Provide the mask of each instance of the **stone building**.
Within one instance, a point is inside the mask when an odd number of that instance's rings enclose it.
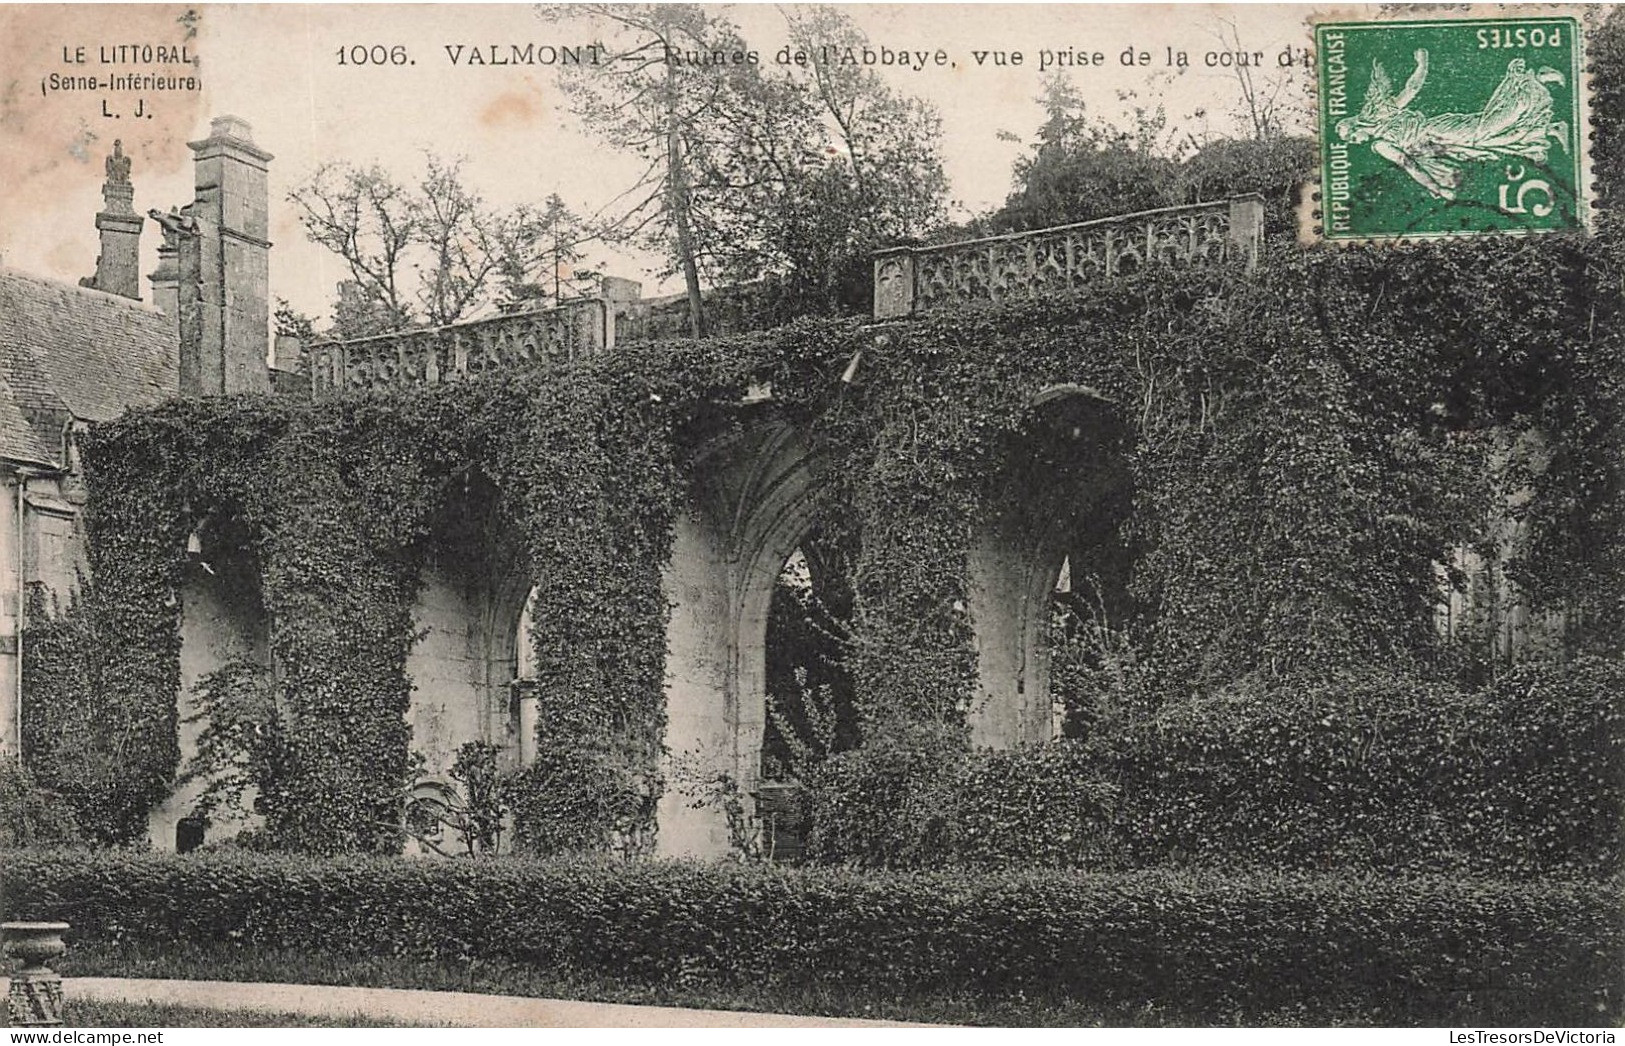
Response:
[[[281,343],[271,367],[267,172],[272,156],[254,143],[248,123],[227,115],[194,143],[195,197],[183,207],[148,212],[163,236],[148,306],[137,300],[141,218],[134,209],[129,162],[117,145],[108,161],[96,275],[74,287],[7,272],[0,276],[0,472],[8,483],[0,514],[0,742],[18,745],[20,610],[31,585],[65,597],[84,558],[79,515],[86,501],[73,443],[83,426],[176,396],[296,390],[301,394],[452,381],[479,372],[573,358],[664,331],[663,313],[628,280],[605,280],[598,297],[458,324],[301,347]],[[707,441],[659,583],[672,609],[666,636],[665,738],[671,778],[680,760],[731,776],[748,796],[761,788],[768,673],[767,621],[776,581],[813,529],[819,464],[801,432],[773,412],[770,384],[747,393],[742,425]],[[1011,509],[974,536],[965,605],[977,654],[978,698],[967,719],[976,744],[1001,748],[1047,741],[1056,731],[1048,640],[1054,593],[1079,567],[1120,556],[1095,520],[1120,492],[1116,460],[1081,450],[1061,462],[1006,477]],[[448,775],[459,746],[473,740],[496,744],[510,768],[533,756],[537,700],[528,688],[529,570],[512,535],[482,534],[491,545],[427,564],[412,617],[418,639],[405,664],[414,686],[407,718],[424,770],[418,798],[432,802],[456,787]],[[1262,243],[1262,201],[1246,197],[989,240],[886,251],[875,260],[875,320],[893,322],[987,298],[1008,283],[1041,277],[1067,284],[1147,264],[1252,264]],[[181,592],[181,704],[204,676],[234,661],[270,664],[269,626],[253,566],[208,548],[197,538],[194,565]],[[1089,445],[1111,411],[1103,396],[1081,385],[1056,385],[1033,400],[1034,439]],[[731,846],[726,820],[673,787],[660,799],[658,847],[667,854],[717,855]],[[193,816],[201,785],[180,788],[150,814],[148,835],[158,848],[185,848],[234,830],[231,824],[204,826]],[[196,747],[198,724],[182,723],[182,759]]]
[[[136,298],[132,274],[138,265],[139,222],[121,222],[110,232],[102,214],[103,251],[96,277],[76,286],[0,268],[0,481],[5,487],[0,502],[0,746],[11,752],[19,747],[22,692],[19,637],[30,593],[61,603],[70,599],[85,558],[82,521],[87,494],[79,470],[77,441],[89,424],[110,420],[130,408],[152,406],[178,392],[177,346],[169,316]],[[110,201],[129,185],[109,179]]]
[[[146,219],[135,210],[132,164],[117,140],[105,162],[104,209],[94,217],[102,245],[94,273],[76,286],[0,267],[0,472],[6,491],[0,514],[0,744],[9,752],[18,749],[22,693],[19,636],[29,595],[36,591],[48,606],[69,601],[86,560],[81,516],[87,499],[75,445],[87,426],[179,395],[267,390],[270,379],[265,357],[269,338],[266,164],[272,158],[253,144],[247,123],[228,116],[214,121],[208,138],[190,144],[196,161],[196,198],[184,208],[152,216],[164,233],[159,269],[151,275],[151,302],[141,300],[140,243]]]

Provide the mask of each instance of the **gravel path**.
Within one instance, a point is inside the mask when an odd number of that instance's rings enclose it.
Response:
[[[831,1027],[906,1027],[892,1022],[601,1003],[467,993],[375,988],[211,981],[105,978],[64,978],[65,1000],[151,1002],[193,1007],[265,1011],[343,1017],[359,1014],[415,1025],[462,1027],[660,1028]]]

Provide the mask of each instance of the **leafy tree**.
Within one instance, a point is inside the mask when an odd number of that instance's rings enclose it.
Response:
[[[565,87],[584,122],[612,145],[641,155],[647,165],[620,219],[621,236],[644,236],[666,251],[687,285],[692,331],[703,329],[701,284],[758,284],[778,312],[832,311],[865,295],[868,253],[882,243],[920,235],[941,219],[946,188],[940,152],[940,119],[928,104],[896,94],[873,70],[821,63],[782,74],[765,74],[734,26],[693,6],[590,6],[586,12],[613,33],[607,65],[566,70]],[[792,44],[814,51],[824,45],[863,47],[867,38],[844,14],[821,8],[789,17]]]
[[[330,335],[340,340],[358,338],[400,328],[402,324],[395,313],[375,296],[367,294],[356,280],[343,280],[336,285]]]
[[[696,154],[694,182],[702,206],[695,210],[697,241],[702,273],[716,284],[738,284],[795,273],[801,258],[790,246],[795,231],[817,224],[819,203],[840,206],[838,201],[821,200],[814,188],[825,163],[820,147],[822,129],[806,91],[787,77],[764,77],[748,66],[728,71],[729,87],[720,95],[711,149]]]
[[[313,340],[315,336],[313,319],[295,308],[285,299],[278,296],[273,314],[273,327],[275,335],[279,337],[293,337],[305,342]]]
[[[1280,134],[1281,106],[1264,98],[1250,104],[1269,111],[1258,117],[1269,132],[1267,137],[1213,138],[1200,142],[1171,128],[1162,106],[1135,106],[1125,128],[1090,115],[1071,82],[1059,75],[1046,80],[1039,101],[1046,115],[1028,155],[1018,159],[1013,170],[1014,188],[1003,207],[988,218],[982,231],[1003,232],[1049,227],[1255,192],[1266,198],[1266,231],[1278,235],[1291,235],[1299,186],[1313,173],[1314,151],[1312,140]],[[1243,91],[1259,89],[1246,83]]]
[[[1174,205],[1180,201],[1179,164],[1164,152],[1167,120],[1162,108],[1137,110],[1135,125],[1126,131],[1088,114],[1085,104],[1069,80],[1058,75],[1046,79],[1038,101],[1046,114],[1029,155],[1018,158],[1013,173],[1015,187],[1003,206],[989,221],[994,232],[1041,228]]]
[[[509,305],[544,301],[553,304],[583,293],[592,276],[578,268],[585,256],[582,247],[603,237],[603,232],[598,223],[573,212],[558,193],[549,195],[542,209],[528,217],[527,240],[507,258],[502,276],[504,300]]]
[[[608,35],[603,45],[606,60],[596,65],[565,67],[560,82],[578,116],[611,146],[637,154],[647,165],[636,183],[621,196],[622,209],[615,224],[618,237],[629,240],[641,238],[666,251],[683,278],[687,293],[691,334],[698,336],[705,331],[700,279],[701,245],[697,229],[709,200],[696,182],[696,171],[722,167],[729,161],[718,140],[727,114],[735,109],[727,96],[745,79],[730,58],[746,50],[732,24],[693,4],[589,5],[565,9],[560,17],[585,16]]]
[[[1295,213],[1301,186],[1315,176],[1315,145],[1312,139],[1299,136],[1285,136],[1267,140],[1249,139],[1218,139],[1208,143],[1182,164],[1179,173],[1181,202],[1195,203],[1255,192],[1265,199],[1265,229],[1267,235],[1293,237],[1297,226]]]
[[[925,235],[944,220],[947,182],[942,159],[940,114],[929,103],[897,93],[873,70],[859,65],[815,61],[796,86],[808,94],[819,120],[817,147],[790,187],[795,196],[771,203],[765,210],[775,226],[765,239],[777,249],[772,268],[783,274],[784,288],[803,312],[867,308],[869,255],[880,246]],[[862,50],[869,39],[848,15],[833,7],[809,7],[788,18],[792,46],[819,56],[823,47]]]
[[[942,219],[947,186],[942,162],[940,113],[928,102],[899,94],[871,69],[862,65],[819,62],[812,65],[812,88],[821,110],[834,127],[835,153],[842,161],[858,206],[854,224],[873,239],[919,236]],[[863,49],[869,39],[847,14],[834,7],[811,7],[790,18],[791,43],[809,51],[821,44],[843,49]]]

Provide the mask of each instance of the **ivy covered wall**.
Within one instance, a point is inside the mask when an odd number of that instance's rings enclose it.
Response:
[[[52,698],[32,700],[31,760],[49,781],[68,778],[55,722],[109,704],[120,710],[93,743],[130,771],[71,797],[108,838],[140,836],[142,814],[176,775],[179,599],[188,533],[256,562],[270,626],[271,712],[256,744],[268,837],[298,849],[391,851],[399,845],[399,798],[409,775],[410,613],[426,560],[456,513],[518,536],[537,596],[538,756],[515,794],[519,842],[532,851],[648,847],[662,781],[667,600],[659,579],[707,445],[766,418],[799,430],[821,463],[820,524],[852,536],[855,607],[848,660],[866,747],[900,744],[917,758],[965,747],[978,670],[967,603],[970,552],[1031,445],[1041,391],[1062,384],[1088,387],[1120,430],[1130,509],[1119,537],[1133,553],[1122,639],[1133,654],[1122,703],[1146,711],[1202,699],[1233,685],[1310,680],[1370,667],[1422,681],[1492,671],[1472,645],[1442,643],[1434,623],[1438,564],[1457,547],[1488,545],[1507,504],[1486,479],[1498,433],[1539,431],[1552,453],[1522,479],[1531,534],[1508,568],[1534,600],[1567,611],[1566,645],[1617,657],[1625,634],[1621,411],[1625,411],[1621,243],[1612,237],[1463,241],[1395,250],[1273,251],[1255,271],[1147,272],[1103,282],[1074,297],[950,313],[881,326],[819,320],[737,338],[631,345],[556,369],[488,375],[458,384],[301,402],[241,397],[177,402],[98,429],[86,449],[94,578],[83,607],[92,685],[71,684],[49,658],[32,658]],[[771,382],[771,403],[743,407],[747,386]],[[860,352],[852,384],[839,377]]]

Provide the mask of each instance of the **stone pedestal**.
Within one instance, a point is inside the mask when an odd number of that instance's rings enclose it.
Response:
[[[9,1025],[13,1027],[61,1026],[62,1022],[62,978],[45,964],[64,953],[66,947],[61,935],[70,927],[66,923],[48,922],[13,922],[0,925],[0,930],[4,935],[4,952],[9,957],[22,962],[22,967],[11,975],[8,1003]]]

